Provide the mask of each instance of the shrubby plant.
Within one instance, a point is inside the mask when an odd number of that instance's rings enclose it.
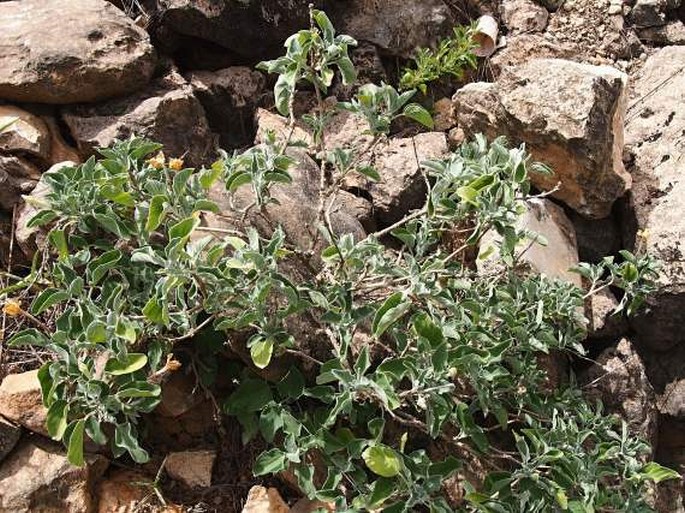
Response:
[[[273,187],[290,182],[297,155],[289,150],[296,142],[271,135],[261,145],[222,158],[208,169],[185,169],[179,159],[166,159],[156,143],[137,138],[119,141],[82,165],[62,168],[43,177],[52,190],[30,225],[49,229],[48,241],[24,286],[41,289],[26,312],[19,303],[5,302],[12,315],[24,315],[35,326],[16,335],[11,342],[46,346],[56,357],[39,371],[50,435],[64,442],[71,462],[82,465],[84,438],[110,445],[115,457],[127,453],[138,463],[149,459],[140,439],[141,415],[153,410],[160,400],[160,384],[182,364],[173,356],[174,348],[188,342],[203,350],[199,379],[209,387],[218,370],[212,361],[228,342],[243,343],[247,360],[239,369],[222,369],[232,377],[235,389],[223,401],[223,410],[241,423],[245,440],[260,435],[270,447],[254,462],[256,476],[291,471],[306,496],[336,503],[336,511],[411,511],[548,512],[651,511],[646,500],[649,483],[677,475],[646,459],[650,448],[597,405],[587,405],[573,384],[558,390],[550,389],[540,355],[582,353],[584,292],[569,283],[524,274],[519,268],[521,243],[533,236],[515,223],[531,194],[529,172],[549,172],[530,160],[523,147],[510,149],[501,138],[489,143],[481,136],[443,159],[421,163],[428,191],[425,205],[398,222],[360,240],[336,231],[329,218],[344,176],[351,172],[382,180],[377,171],[364,163],[369,148],[328,148],[325,127],[330,114],[322,99],[336,72],[350,83],[355,73],[345,51],[355,40],[336,34],[324,13],[312,10],[312,26],[288,39],[286,56],[263,65],[279,75],[275,92],[277,106],[294,128],[293,97],[302,81],[314,88],[320,101],[309,120],[321,169],[318,221],[323,252],[297,246],[272,218],[273,232],[261,233],[248,225],[231,231],[202,226],[202,213],[219,211],[207,195],[211,187],[252,190],[252,208],[267,218]],[[404,115],[430,126],[426,111],[410,102],[413,91],[400,94],[386,84],[364,86],[350,102],[336,106],[365,117],[375,141],[386,138],[395,117]],[[622,263],[607,259],[598,267],[583,264],[578,270],[592,282],[591,293],[610,285],[624,289],[619,310],[635,310],[656,277],[651,258],[625,253]],[[470,255],[488,230],[500,234],[496,250],[503,266],[487,274],[478,273]],[[483,483],[466,484],[461,500],[445,492],[446,482],[478,460],[484,470]],[[316,345],[304,342],[290,320],[306,326]],[[284,368],[285,354],[299,363]],[[54,323],[40,320],[52,311]]]
[[[444,78],[462,79],[466,68],[477,68],[476,57],[472,50],[477,46],[473,38],[474,27],[454,27],[452,36],[441,40],[435,49],[427,48],[419,48],[413,58],[414,62],[403,70],[400,82],[401,89],[419,89],[423,94],[427,93],[429,84]]]

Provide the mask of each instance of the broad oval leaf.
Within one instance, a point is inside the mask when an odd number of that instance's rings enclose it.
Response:
[[[48,288],[40,293],[33,302],[30,308],[32,314],[38,315],[44,312],[53,306],[69,299],[70,295],[66,291],[53,288]]]
[[[80,467],[84,465],[83,449],[85,422],[84,420],[78,420],[74,425],[69,438],[67,456],[69,462],[74,465]]]
[[[58,400],[53,403],[48,410],[46,420],[46,427],[49,434],[54,440],[61,440],[67,428],[68,404],[65,400]]]
[[[373,323],[373,333],[375,337],[379,337],[393,324],[408,312],[411,306],[411,302],[407,300],[401,292],[397,292],[386,299],[386,300],[376,313]]]
[[[368,468],[379,476],[388,478],[396,476],[401,472],[402,464],[401,459],[397,452],[388,446],[376,445],[365,449],[362,456]]]
[[[434,126],[433,118],[427,110],[420,105],[415,103],[411,103],[406,106],[403,111],[403,115],[427,127],[432,129]]]
[[[271,360],[273,352],[274,343],[272,338],[267,338],[256,341],[250,348],[250,352],[251,358],[256,367],[263,369],[267,367]]]
[[[253,467],[253,475],[258,476],[280,472],[286,468],[286,455],[280,450],[274,448],[259,455]]]
[[[130,374],[144,368],[148,361],[148,356],[142,353],[129,353],[126,358],[126,362],[122,362],[115,358],[109,360],[105,366],[105,371],[114,376]]]

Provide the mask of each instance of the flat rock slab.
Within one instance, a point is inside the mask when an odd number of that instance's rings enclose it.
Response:
[[[108,465],[108,461],[100,455],[86,455],[85,466],[78,468],[68,462],[66,455],[56,444],[35,444],[29,441],[23,441],[3,463],[0,469],[0,513],[27,513],[36,512],[85,513],[92,512],[94,508],[92,489],[94,483],[102,476]]]
[[[92,102],[129,93],[143,87],[152,75],[156,61],[156,54],[145,31],[137,26],[123,12],[104,0],[16,0],[0,2],[0,18],[2,25],[0,32],[0,98],[13,101],[59,104]]]
[[[550,166],[555,174],[551,176],[535,174],[530,177],[534,185],[543,190],[552,190],[560,181],[560,188],[553,195],[584,216],[595,219],[607,217],[615,200],[624,194],[630,185],[630,175],[626,172],[622,162],[623,134],[627,79],[625,74],[611,67],[586,65],[560,59],[536,59],[504,71],[496,83],[471,83],[459,90],[454,97],[459,125],[468,137],[481,132],[492,138],[504,134],[513,144],[525,143],[533,158]]]
[[[114,139],[125,139],[134,134],[140,137],[145,137],[164,145],[164,151],[168,157],[184,157],[186,165],[198,167],[203,164],[207,164],[214,149],[216,138],[210,129],[202,106],[193,93],[191,86],[176,72],[172,72],[156,80],[143,90],[127,97],[114,99],[95,105],[78,105],[64,110],[63,117],[81,153],[85,156],[94,154],[96,148],[107,147],[113,143]]]
[[[685,111],[682,107],[685,103],[685,47],[667,47],[654,54],[648,59],[634,85],[633,96],[626,120],[626,144],[633,161],[632,173],[634,184],[631,199],[640,234],[636,245],[656,259],[660,265],[657,291],[647,299],[647,308],[631,322],[638,333],[639,342],[653,350],[666,351],[677,345],[685,343],[685,333],[682,323],[685,306],[685,192],[683,173],[685,162]]]

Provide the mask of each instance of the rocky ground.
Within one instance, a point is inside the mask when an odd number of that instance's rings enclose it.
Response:
[[[427,46],[454,26],[488,13],[499,21],[498,51],[483,60],[468,84],[447,84],[441,96],[425,99],[435,110],[436,130],[424,133],[403,132],[373,150],[375,168],[395,171],[381,183],[349,183],[336,222],[362,234],[393,223],[422,202],[423,184],[413,147],[425,158],[438,156],[472,134],[505,135],[514,143],[524,143],[536,159],[550,164],[556,174],[553,180],[537,180],[537,189],[558,191],[533,205],[521,221],[551,241],[548,250],[528,252],[530,267],[551,276],[578,280],[566,270],[580,260],[595,262],[624,248],[650,251],[661,264],[659,287],[645,313],[630,321],[609,315],[617,300],[609,290],[586,306],[590,322],[587,346],[591,359],[575,365],[589,397],[599,398],[652,444],[656,460],[685,472],[685,268],[682,245],[685,241],[685,5],[681,0],[379,0],[315,1],[330,14],[336,26],[361,41],[353,56],[362,80],[391,80],[416,47]],[[284,38],[308,23],[307,0],[212,2],[196,0],[0,0],[0,122],[18,118],[0,137],[0,264],[10,274],[26,274],[39,241],[26,223],[32,208],[21,197],[41,194],[40,177],[47,169],[64,161],[83,162],[97,148],[134,133],[163,143],[168,156],[182,156],[190,166],[210,163],[218,150],[245,147],[267,129],[285,130],[285,120],[274,114],[270,79],[254,69],[255,62],[278,55]],[[306,512],[318,507],[300,499],[285,475],[279,480],[256,480],[249,470],[258,446],[242,447],[237,424],[223,417],[189,374],[178,373],[164,385],[162,404],[149,418],[146,440],[156,457],[142,468],[92,452],[84,469],[70,467],[63,450],[45,437],[45,415],[35,370],[49,356],[38,350],[13,350],[0,344],[0,512],[72,512],[187,511]],[[284,197],[275,217],[294,230],[315,210],[315,196],[309,189],[312,162],[302,153],[297,197]],[[682,482],[672,482],[657,492],[660,513],[685,512]],[[337,143],[354,145],[363,139],[356,119],[343,115],[334,121]],[[16,319],[2,317],[3,335],[16,331]],[[337,85],[333,92],[343,98],[350,90]],[[310,103],[302,96],[297,107],[304,112]],[[310,135],[300,126],[297,136],[306,140]]]

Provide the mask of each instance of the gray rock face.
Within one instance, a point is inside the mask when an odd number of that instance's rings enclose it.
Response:
[[[390,224],[399,220],[411,210],[422,206],[425,200],[425,183],[418,163],[424,160],[441,158],[448,152],[446,134],[439,132],[425,132],[412,137],[384,139],[373,147],[366,157],[360,160],[360,165],[372,165],[379,173],[381,180],[376,182],[367,179],[356,174],[346,177],[343,185],[347,190],[362,191],[365,198],[370,198],[375,217],[380,224]],[[363,150],[370,147],[373,139],[368,133],[368,124],[361,117],[345,112],[332,115],[327,126],[326,141],[327,148],[354,148]],[[268,130],[274,130],[280,139],[286,139],[288,132],[286,119],[259,108],[257,115],[257,139],[262,139]],[[312,136],[305,127],[297,125],[292,137],[292,141],[301,141],[308,146],[308,151],[313,154]],[[362,198],[356,198],[355,202],[359,203]],[[365,224],[366,218],[359,218]]]
[[[21,429],[13,424],[0,417],[0,463],[3,461],[16,445],[21,436]]]
[[[235,147],[248,144],[254,137],[253,120],[255,110],[264,94],[265,80],[263,75],[246,67],[231,67],[214,71],[198,71],[190,73],[187,77],[188,81],[191,85],[195,95],[204,107],[210,127],[214,132],[218,134],[223,148]]]
[[[578,57],[579,53],[578,49],[567,43],[551,42],[541,34],[537,33],[520,33],[507,36],[505,47],[498,49],[491,59],[491,65],[496,76],[500,74],[504,69],[514,66],[522,64],[536,58],[553,58],[568,59],[572,60]]]
[[[0,385],[0,415],[13,422],[23,426],[31,431],[47,435],[45,424],[48,410],[43,406],[40,385],[37,375],[37,371],[30,371],[25,373],[7,375]]]
[[[549,17],[548,11],[543,7],[530,0],[504,0],[501,5],[501,12],[504,23],[511,33],[524,32],[541,32],[546,28]]]
[[[205,488],[211,486],[213,465],[217,455],[215,451],[203,450],[198,451],[187,451],[170,453],[165,460],[165,469],[170,477],[190,488]]]
[[[149,138],[164,145],[164,151],[169,156],[185,156],[186,164],[196,166],[207,163],[215,146],[215,136],[211,133],[202,106],[193,93],[191,88],[178,73],[172,72],[133,96],[108,101],[94,106],[82,105],[69,108],[64,111],[63,117],[78,145],[79,150],[86,155],[92,154],[96,148],[109,146],[115,138],[124,139],[133,134]]]
[[[586,316],[589,320],[588,331],[588,337],[592,339],[615,339],[625,333],[627,329],[627,323],[624,317],[620,315],[614,315],[613,312],[619,303],[615,296],[607,289],[603,289],[589,298],[586,304]]]
[[[626,421],[636,435],[642,437],[654,447],[656,443],[658,415],[655,394],[645,372],[644,364],[631,343],[626,339],[622,339],[616,346],[606,349],[598,358],[596,364],[591,367],[583,378],[587,398],[592,401],[600,399],[609,412],[617,414]]]
[[[625,107],[626,75],[613,68],[587,65],[558,59],[535,59],[515,68],[505,70],[496,83],[472,83],[459,90],[454,96],[459,124],[467,136],[482,132],[492,139],[497,135],[505,135],[514,143],[525,143],[534,159],[548,164],[555,172],[554,176],[533,175],[532,182],[541,190],[552,190],[560,181],[560,189],[553,195],[589,219],[607,217],[615,200],[624,194],[630,183],[630,176],[626,173],[621,159],[623,144],[623,122]]]
[[[392,0],[352,0],[344,2],[333,2],[302,0],[271,0],[267,2],[226,2],[198,0],[158,0],[156,6],[156,37],[169,49],[173,51],[188,43],[182,39],[188,37],[212,42],[225,48],[244,58],[262,58],[266,55],[278,55],[285,39],[299,30],[309,27],[308,5],[312,3],[318,8],[325,8],[339,33],[346,33],[358,39],[374,43],[386,53],[409,57],[417,46],[427,46],[439,36],[449,35],[452,25],[449,9],[442,0],[424,0],[420,2],[399,2]]]
[[[398,221],[412,210],[422,207],[426,198],[426,189],[419,163],[425,160],[442,158],[448,151],[447,140],[444,133],[436,132],[425,132],[412,137],[391,139],[375,148],[371,156],[366,163],[374,167],[382,178],[378,183],[361,177],[356,177],[346,184],[364,190],[371,197],[376,216],[381,224],[388,225]]]
[[[669,45],[685,45],[685,24],[679,20],[675,20],[661,26],[643,28],[638,31],[639,38],[643,41],[655,45],[660,45],[664,46]]]
[[[104,0],[72,0],[65,2],[58,0],[17,0],[0,3],[0,19],[4,20],[0,34],[0,98],[15,101],[61,104],[96,101],[133,92],[146,84],[152,75],[156,61],[155,52],[145,31],[138,27],[121,11]]]
[[[10,212],[13,207],[21,201],[21,196],[25,194],[29,194],[35,187],[41,175],[39,170],[35,166],[25,159],[13,156],[4,156],[0,155],[0,207]]]
[[[354,0],[346,2],[333,2],[329,8],[333,21],[338,27],[339,32],[349,34],[358,39],[370,42],[376,45],[385,53],[409,58],[417,47],[428,47],[439,38],[449,35],[453,25],[448,7],[442,0],[423,0],[419,2],[399,2],[395,0]]]
[[[290,238],[304,251],[311,249],[312,241],[317,239],[317,220],[319,204],[319,182],[320,170],[318,166],[304,151],[292,149],[287,152],[298,163],[290,170],[293,180],[291,184],[277,184],[271,190],[272,196],[278,200],[279,204],[270,204],[266,208],[269,218],[276,221]],[[231,196],[223,186],[210,189],[210,199],[218,204],[221,211],[221,217],[210,213],[205,214],[208,226],[218,228],[234,228],[247,222],[267,236],[273,232],[273,224],[268,222],[253,209],[245,220],[243,212],[254,200],[254,195],[249,185],[241,187]],[[347,207],[348,197],[355,198],[342,190],[334,201],[336,207],[331,210],[331,221],[333,230],[337,235],[352,234],[356,240],[362,239],[366,233],[359,221]],[[321,236],[314,249],[315,253],[321,252],[327,245]]]
[[[672,0],[637,0],[630,13],[630,19],[635,26],[640,27],[650,27],[666,25],[666,12],[674,1]]]
[[[45,122],[38,117],[20,108],[4,104],[0,109],[0,128],[5,127],[0,133],[0,151],[13,154],[28,154],[43,160],[48,160],[50,155],[50,132]]]
[[[649,58],[634,86],[632,106],[626,121],[626,144],[634,160],[632,172],[634,183],[632,202],[639,230],[637,245],[656,258],[661,265],[657,292],[647,300],[648,309],[632,321],[640,343],[654,350],[663,351],[685,342],[685,331],[682,324],[685,299],[685,184],[682,171],[685,164],[685,142],[682,135],[685,131],[685,112],[681,107],[685,101],[685,47],[666,47]]]
[[[92,494],[93,484],[102,476],[108,465],[107,460],[101,456],[87,456],[85,465],[81,468],[73,466],[69,463],[65,454],[59,448],[47,444],[39,446],[25,440],[0,466],[0,513],[29,513],[33,512],[54,513],[92,513],[96,504]]]
[[[523,241],[517,249],[522,255],[520,260],[526,271],[544,275],[551,279],[560,279],[581,287],[581,276],[568,270],[579,263],[575,232],[573,226],[561,207],[546,199],[535,199],[527,202],[527,211],[520,216],[517,224],[520,229],[528,230],[545,238],[548,244],[543,245],[537,242]],[[495,251],[489,258],[479,258],[476,263],[480,272],[484,273],[498,268],[502,265]],[[495,231],[490,231],[482,238],[478,250],[482,254],[487,252],[499,238]]]
[[[225,48],[245,58],[261,58],[266,54],[278,54],[286,38],[298,30],[309,27],[309,15],[308,6],[311,0],[272,0],[268,2],[240,1],[174,0],[156,0],[156,36],[169,50],[184,44],[183,37],[189,37],[212,42]],[[322,2],[313,2],[320,8]]]

